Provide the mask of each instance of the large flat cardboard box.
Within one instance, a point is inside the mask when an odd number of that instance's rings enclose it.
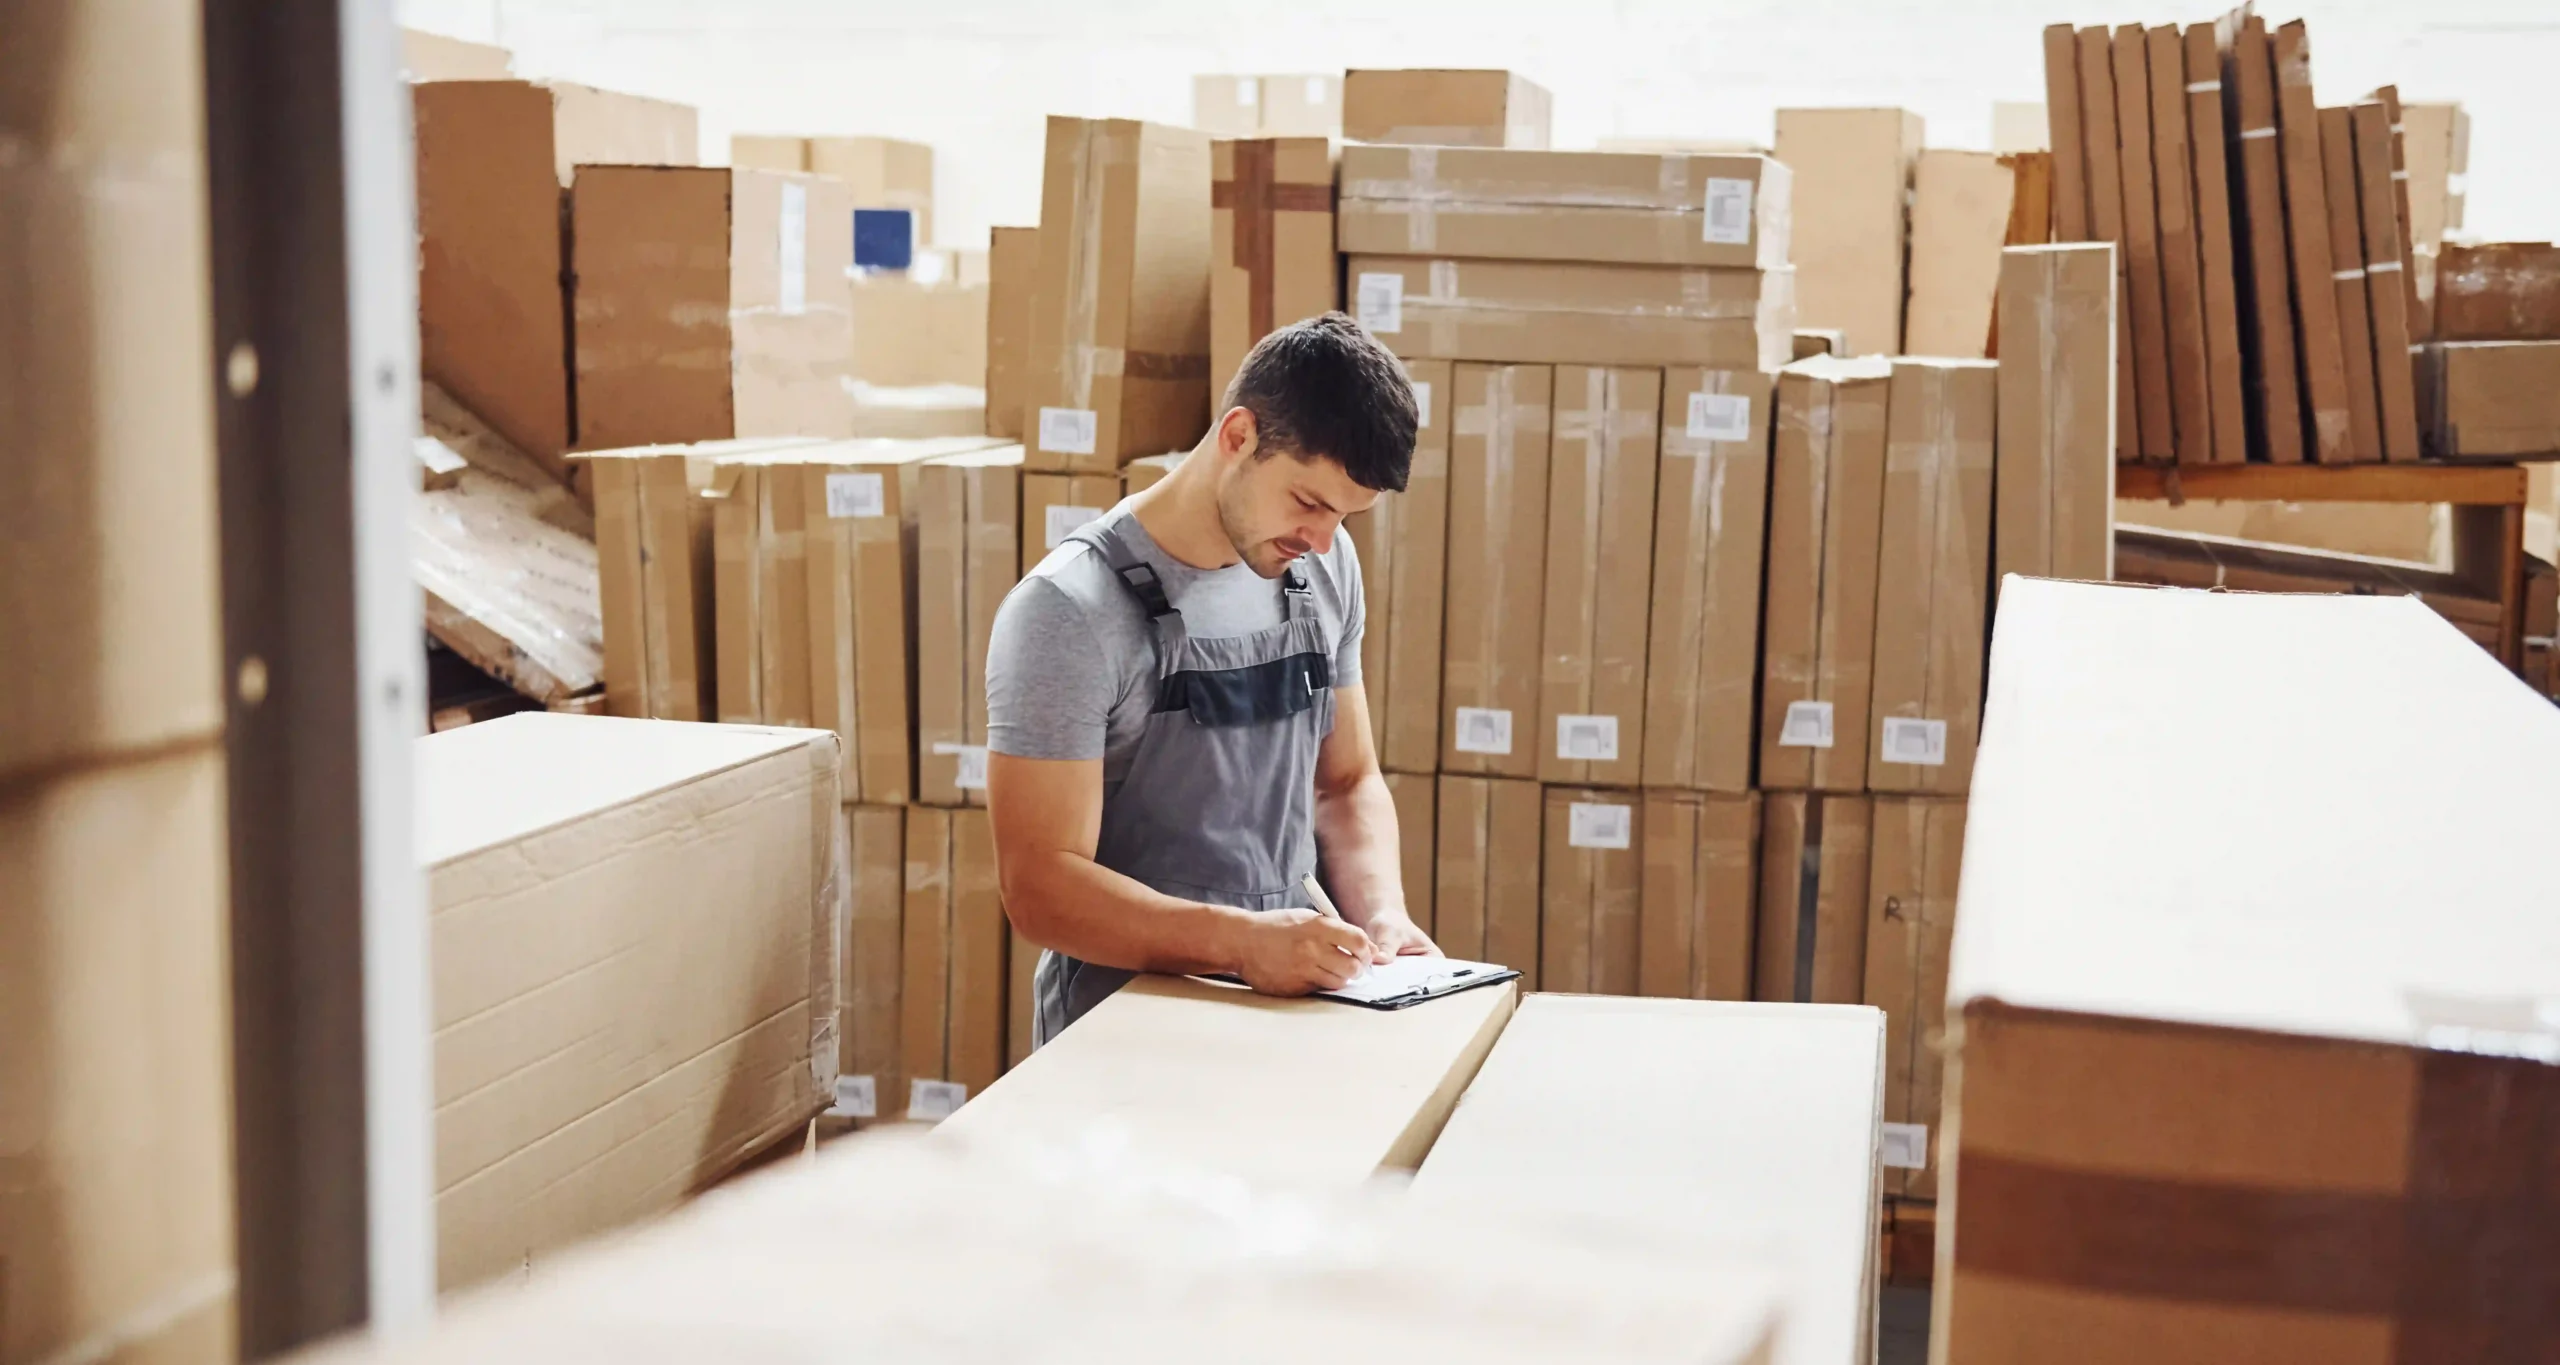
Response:
[[[1854,355],[1894,353],[1902,334],[1908,194],[1924,128],[1920,115],[1902,109],[1780,109],[1776,116],[1775,158],[1791,169],[1794,230],[1791,258],[1797,267],[1799,325],[1842,330]]]
[[[1440,771],[1529,778],[1538,771],[1541,622],[1554,370],[1548,367],[1460,364],[1454,367]]]
[[[2154,158],[2148,43],[2141,25],[2119,24],[2111,32],[2100,29],[2102,59],[2111,73],[2110,91],[2114,100],[2121,218],[2120,259],[2125,272],[2126,315],[2133,351],[2131,400],[2139,410],[2139,456],[2147,462],[2167,462],[2175,459],[2175,407],[2170,370],[2168,305]]]
[[[1109,474],[1074,475],[1026,472],[1022,477],[1019,573],[1025,576],[1070,534],[1112,508],[1123,496],[1120,479]]]
[[[995,613],[1019,577],[1022,447],[1006,445],[930,459],[917,466],[914,505],[915,547],[916,799],[926,805],[984,805],[987,716],[985,666]]]
[[[1916,157],[1910,225],[1909,282],[1900,354],[1968,358],[1984,357],[1990,339],[2001,252],[2007,236],[2016,176],[2004,161],[1992,153],[1930,149]]]
[[[713,622],[713,503],[704,496],[713,482],[714,448],[649,446],[584,455],[595,500],[599,603],[603,615],[604,681],[608,712],[625,717],[699,721],[716,718]]]
[[[883,386],[976,385],[984,382],[989,367],[990,284],[967,280],[954,273],[928,279],[916,271],[858,270],[846,280],[852,323],[852,351],[848,377],[854,381]]]
[[[2246,199],[2231,173],[2236,156],[2228,136],[2232,111],[2223,91],[2223,68],[2214,24],[2189,24],[2180,38],[2180,69],[2185,85],[2187,138],[2193,160],[2193,210],[2197,232],[2214,462],[2231,464],[2249,459],[2249,405],[2244,392],[2249,361],[2243,344],[2244,308],[2239,260],[2247,247],[2241,206]]]
[[[1428,256],[1356,255],[1345,261],[1354,312],[1362,325],[1402,356],[1468,360],[1638,366],[1677,364],[1720,369],[1774,369],[1792,359],[1793,272],[1470,259]]]
[[[1880,531],[1887,450],[1887,403],[1893,366],[1883,356],[1844,360],[1820,356],[1791,364],[1779,373],[1777,430],[1770,502],[1760,720],[1760,785],[1774,790],[1864,790],[1869,769],[1868,714],[1871,696]]]
[[[1542,782],[1634,787],[1641,774],[1656,480],[1659,464],[1662,371],[1563,366],[1556,369],[1555,417],[1549,469],[1543,636],[1538,731],[1538,776]]]
[[[2446,341],[2560,340],[2560,245],[2536,242],[2505,242],[2470,245],[2446,243],[2435,272],[2434,335]]]
[[[1237,75],[1194,75],[1192,128],[1219,138],[1290,137],[1340,139],[1343,129],[1343,76],[1338,73],[1324,74]]]
[[[2318,144],[2326,193],[2324,228],[2329,235],[2334,299],[2347,386],[2350,457],[2357,462],[2368,463],[2384,459],[2382,419],[2378,399],[2374,330],[2366,279],[2366,257],[2362,231],[2352,110],[2334,106],[2317,110]],[[2405,345],[2395,358],[2405,358]]]
[[[1676,368],[1665,371],[1661,466],[1656,499],[1652,611],[1646,670],[1646,727],[1642,782],[1646,787],[1740,792],[1751,789],[1756,740],[1763,558],[1769,503],[1774,379],[1759,370],[1721,371]]]
[[[1246,353],[1262,338],[1278,328],[1332,311],[1338,304],[1339,278],[1334,249],[1334,154],[1332,142],[1322,137],[1222,139],[1212,144],[1212,237],[1209,403],[1219,409]]]
[[[1963,798],[1878,796],[1874,799],[1868,877],[1864,1002],[1884,1011],[1887,1017],[1885,1188],[1889,1193],[1919,1199],[1935,1198],[1940,1184],[1940,1121],[1947,974],[1967,810]]]
[[[1208,424],[1211,227],[1211,160],[1209,138],[1194,131],[1126,120],[1088,120],[1054,116],[1048,121],[1038,277],[1034,295],[1030,394],[1025,422],[1026,469],[1113,475],[1128,458],[1193,446]]]
[[[1540,899],[1540,962],[1538,990],[1632,996],[1638,991],[1640,958],[1640,897],[1647,853],[1640,841],[1644,825],[1636,792],[1546,785],[1544,790],[1544,851]]]
[[[581,166],[572,193],[579,446],[594,448],[760,436],[850,434],[850,402],[844,387],[852,345],[849,284],[850,236],[811,230],[848,213],[842,186],[820,177],[727,168]]]
[[[402,77],[410,82],[483,80],[506,80],[512,76],[512,56],[506,49],[403,26],[401,30]]]
[[[1029,393],[1033,298],[1039,265],[1038,229],[1034,227],[992,227],[987,295],[985,401],[988,435],[1021,440]]]
[[[1877,1163],[1884,1020],[1875,1009],[1540,995],[1523,1003],[1413,1183],[1412,1199],[1427,1209],[1491,1205],[1519,1218],[1548,1212],[1639,1232],[1669,1247],[1749,1247],[1755,1260],[1788,1267],[1788,1329],[1770,1360],[1788,1365],[1846,1365],[1874,1359],[1879,1272]]]
[[[1645,852],[1639,907],[1640,956],[1638,993],[1649,997],[1742,1000],[1752,999],[1753,945],[1761,798],[1756,792],[1737,795],[1653,790],[1644,793],[1638,837]]]
[[[1863,999],[1872,798],[1857,796],[1770,792],[1763,797],[1760,892],[1756,909],[1754,998],[1765,1002],[1855,1003]]]
[[[2024,580],[2010,583],[1994,642],[1989,710],[1970,808],[1948,992],[1950,1189],[1942,1191],[1933,1325],[1949,1358],[1975,1361],[2287,1358],[2358,1362],[2534,1355],[2551,1323],[2546,1228],[2529,1210],[2549,1198],[2560,1070],[2547,1002],[2560,996],[2560,922],[2549,913],[2545,849],[2560,797],[2540,775],[2560,760],[2560,713],[2418,602],[2389,598],[2204,593]],[[2237,689],[2285,700],[2281,718],[2228,705]]]
[[[2550,458],[2560,454],[2560,340],[2450,342],[2434,348],[2432,374],[2437,418],[2436,453],[2447,456]]]
[[[823,175],[843,183],[849,193],[851,209],[903,209],[914,216],[914,242],[921,247],[932,244],[933,152],[929,145],[878,137],[736,134],[731,137],[731,166],[736,167]],[[851,233],[850,215],[835,219],[825,231]]]
[[[1428,774],[1386,773],[1382,776],[1395,809],[1399,839],[1399,872],[1408,915],[1425,934],[1433,933],[1436,920],[1434,889],[1436,873],[1437,778]]]
[[[1434,886],[1435,940],[1446,954],[1466,960],[1491,961],[1520,971],[1522,990],[1539,990],[1540,908],[1544,816],[1540,788],[1534,781],[1443,775],[1437,779],[1437,829]]]
[[[578,442],[569,313],[562,291],[573,265],[562,229],[564,197],[579,165],[697,165],[697,113],[689,106],[575,86],[504,80],[436,81],[413,86],[420,263],[419,298],[422,372],[556,477],[567,479],[562,455]],[[589,445],[627,445],[738,434],[727,431],[600,438]],[[620,401],[609,391],[598,402]]]
[[[2101,581],[2111,577],[2119,328],[2117,324],[2115,248],[2107,242],[2006,248],[2000,295],[2003,342],[1996,385],[1994,587],[2012,574]]]
[[[1788,263],[1792,196],[1788,167],[1755,154],[1561,152],[1439,146],[1354,146],[1342,149],[1339,214],[1339,249],[1357,253],[1774,269]]]
[[[901,1115],[910,1090],[905,1078],[902,1039],[904,925],[907,809],[902,806],[847,805],[842,808],[842,845],[850,891],[839,961],[839,1089],[869,1100],[873,1119]]]
[[[1378,736],[1381,765],[1390,772],[1425,774],[1436,772],[1440,751],[1443,633],[1448,535],[1452,409],[1455,393],[1453,367],[1447,361],[1408,361],[1419,421],[1405,492],[1383,494],[1368,516],[1369,537],[1353,541],[1361,557],[1367,614],[1363,645],[1364,687]]]
[[[1496,70],[1367,70],[1349,70],[1343,79],[1340,135],[1353,142],[1422,144],[1458,147],[1545,148],[1550,142],[1551,96],[1545,88],[1516,73]]]
[[[2204,149],[2189,124],[2190,97],[2219,91],[2189,92],[2186,47],[2175,25],[2155,25],[2140,31],[2148,86],[2153,193],[2156,203],[2166,311],[2170,390],[2177,408],[2173,421],[2173,452],[2181,463],[2208,463],[2245,458],[2245,452],[2227,453],[2220,448],[2218,427],[2233,415],[2219,409],[2209,356],[2202,199],[2206,197]]]
[[[417,741],[418,856],[429,891],[433,962],[439,1284],[450,1290],[520,1269],[532,1257],[671,1208],[826,1107],[836,1072],[837,929],[845,887],[837,865],[837,740],[824,733],[527,712]]]
[[[2326,182],[2310,72],[2307,28],[2298,19],[2276,28],[2266,46],[2274,75],[2277,137],[2283,160],[2286,224],[2291,249],[2294,308],[2298,326],[2295,338],[2309,418],[2309,452],[2320,462],[2340,462],[2353,455],[2349,386],[2333,270],[2329,210],[2331,191]],[[2252,15],[2246,22],[2253,29],[2263,29],[2264,21]]]
[[[1101,1003],[943,1124],[942,1133],[976,1142],[1074,1142],[1102,1130],[1146,1160],[1298,1189],[1356,1186],[1383,1170],[1416,1167],[1517,1004],[1516,982],[1479,988],[1399,1011],[1371,1011],[1320,999],[1263,997],[1236,986],[1188,978],[1141,976]],[[1320,1077],[1329,1099],[1323,1104],[1306,1101]]]
[[[1010,934],[998,885],[992,834],[985,810],[914,807],[906,814],[899,981],[899,1072],[906,1085],[878,1099],[882,1112],[920,1121],[939,1120],[993,1083],[1005,1066],[1005,1002],[1008,991],[1007,957]]]
[[[1998,367],[1992,362],[1900,359],[1893,362],[1880,547],[1875,626],[1869,789],[1961,795],[1969,782],[1978,727],[1987,634]]]

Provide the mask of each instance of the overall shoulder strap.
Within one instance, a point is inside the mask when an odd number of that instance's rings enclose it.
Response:
[[[1099,523],[1090,523],[1069,535],[1066,539],[1086,545],[1094,551],[1113,574],[1136,599],[1151,620],[1177,614],[1154,568],[1130,550],[1112,530]]]

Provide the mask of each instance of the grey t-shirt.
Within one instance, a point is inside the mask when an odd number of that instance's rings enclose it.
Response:
[[[1038,759],[1103,759],[1106,785],[1121,780],[1152,708],[1158,669],[1153,628],[1136,598],[1089,545],[1067,540],[1054,549],[1008,594],[994,621],[987,659],[988,743],[993,752]],[[1123,535],[1158,576],[1187,631],[1196,638],[1239,636],[1274,627],[1284,619],[1281,581],[1262,578],[1242,562],[1212,571],[1189,566],[1168,556],[1136,520],[1126,499],[1099,519],[1099,524],[1126,523]],[[1364,608],[1359,564],[1348,533],[1337,533],[1328,552],[1299,559],[1327,638],[1334,641],[1331,669],[1335,687],[1359,684]]]

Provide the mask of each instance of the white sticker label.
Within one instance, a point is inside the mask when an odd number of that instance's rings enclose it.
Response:
[[[779,310],[786,315],[797,315],[806,312],[807,240],[806,185],[787,181],[782,187],[779,235]]]
[[[1416,405],[1418,417],[1418,429],[1428,430],[1431,422],[1432,396],[1432,385],[1426,381],[1413,381],[1411,387]]]
[[[1400,332],[1404,277],[1398,273],[1364,273],[1358,276],[1355,297],[1355,315],[1360,325],[1372,333],[1389,334]]]
[[[988,746],[941,742],[932,745],[933,754],[953,756],[957,759],[954,787],[966,790],[983,790],[987,784],[986,778],[988,759]]]
[[[885,479],[881,473],[873,472],[828,473],[825,483],[826,513],[830,519],[875,518],[885,516]]]
[[[858,1119],[871,1119],[877,1116],[875,1077],[868,1075],[839,1075],[834,1082],[834,1104],[827,1112],[831,1116]]]
[[[1092,410],[1042,407],[1039,419],[1039,444],[1041,450],[1058,453],[1090,455],[1095,453],[1098,428],[1098,414]]]
[[[1575,802],[1569,806],[1568,842],[1571,847],[1622,850],[1630,849],[1632,838],[1632,808],[1627,805]]]
[[[965,1103],[968,1088],[962,1083],[917,1078],[912,1080],[907,1116],[910,1120],[937,1121],[947,1118]]]
[[[1887,1122],[1882,1124],[1882,1163],[1884,1167],[1913,1170],[1926,1170],[1928,1162],[1928,1130],[1925,1125]]]
[[[1746,441],[1750,430],[1750,399],[1748,395],[1699,392],[1688,395],[1686,434],[1691,439],[1719,442]]]
[[[1054,504],[1047,507],[1044,514],[1044,548],[1054,549],[1078,529],[1101,516],[1106,509],[1062,504]]]
[[[1785,714],[1778,743],[1786,747],[1832,748],[1834,743],[1833,703],[1824,701],[1800,701],[1790,703]]]
[[[1881,757],[1884,762],[1929,766],[1943,766],[1946,761],[1947,721],[1887,716],[1882,722]]]
[[[1619,757],[1618,718],[1613,715],[1568,715],[1557,717],[1556,752],[1559,759],[1613,762]]]
[[[1512,713],[1506,709],[1466,707],[1456,707],[1454,748],[1459,752],[1506,756],[1512,752]]]
[[[1747,244],[1751,241],[1753,182],[1743,179],[1709,177],[1705,185],[1702,236],[1705,242],[1720,244]]]
[[[1245,108],[1254,108],[1260,105],[1260,79],[1256,77],[1244,77],[1237,80],[1236,97],[1238,105]]]

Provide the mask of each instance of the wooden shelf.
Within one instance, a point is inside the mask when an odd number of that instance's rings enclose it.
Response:
[[[2406,463],[2349,465],[2275,464],[2192,466],[2118,465],[2115,492],[2121,498],[2162,501],[2213,500],[2313,502],[2443,503],[2471,506],[2523,506],[2527,499],[2527,472],[2516,466]]]

